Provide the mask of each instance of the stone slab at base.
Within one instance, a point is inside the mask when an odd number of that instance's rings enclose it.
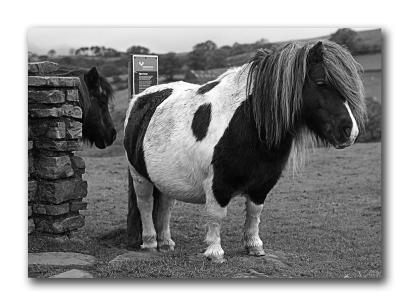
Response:
[[[79,253],[69,252],[43,252],[39,253],[28,253],[28,265],[49,265],[64,266],[73,265],[88,266],[92,265],[96,262],[96,258],[93,256]]]
[[[74,269],[49,277],[51,279],[68,279],[87,278],[94,278],[94,276],[88,272],[81,270],[75,269]]]

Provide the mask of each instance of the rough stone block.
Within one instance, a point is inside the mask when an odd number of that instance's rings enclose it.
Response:
[[[81,119],[82,117],[82,111],[80,107],[79,106],[75,106],[68,104],[64,105],[60,107],[46,108],[30,108],[28,112],[29,116],[33,118],[44,118],[51,117],[55,118],[64,116],[69,117]]]
[[[28,234],[32,233],[35,229],[35,224],[32,218],[29,218],[28,221]]]
[[[70,157],[73,169],[76,174],[80,174],[81,175],[85,173],[85,163],[83,159],[81,157],[77,156],[73,156],[71,157]]]
[[[38,214],[56,216],[65,214],[69,212],[69,203],[62,203],[64,204],[56,205],[36,204],[33,205],[33,213]]]
[[[28,74],[30,75],[34,75],[45,74],[57,71],[59,69],[59,65],[56,63],[48,61],[42,61],[44,62],[40,62],[28,63]]]
[[[78,87],[81,80],[77,77],[67,77],[45,76],[28,76],[28,86],[35,86],[62,87]]]
[[[52,157],[43,155],[38,157],[35,161],[35,174],[40,177],[46,179],[56,179],[69,177],[74,175],[74,173],[69,156],[63,155],[65,156]]]
[[[28,177],[30,177],[30,175],[34,173],[34,161],[32,151],[28,151]]]
[[[30,126],[32,135],[33,137],[40,138],[44,137],[52,139],[62,139],[66,137],[66,126],[64,122],[62,121],[47,120],[46,122],[31,122]]]
[[[68,89],[70,90],[66,90],[66,100],[72,102],[78,102],[79,100],[79,91],[76,89]]]
[[[39,201],[52,203],[57,204],[73,199],[79,199],[87,196],[87,182],[82,180],[78,178],[72,178],[65,180],[59,180],[51,182],[40,182],[38,190],[40,197]]]
[[[88,203],[81,200],[74,200],[69,203],[69,208],[71,212],[76,212],[80,210],[86,210],[87,208]]]
[[[29,180],[28,183],[28,202],[31,202],[35,200],[37,190],[38,186],[37,185],[37,181],[33,180]]]
[[[69,105],[65,105],[63,106],[64,110],[63,115],[69,117],[75,118],[82,119],[82,111],[80,107],[79,106]]]
[[[32,89],[28,90],[28,102],[31,103],[35,103],[39,104],[43,103],[48,104],[61,103],[65,102],[66,98],[65,92],[61,90],[35,90]]]
[[[78,151],[83,149],[83,144],[81,140],[66,140],[68,141],[52,140],[47,139],[45,140],[41,140],[35,141],[35,148],[40,149],[44,149],[54,151],[60,151],[64,152],[69,151]]]
[[[68,120],[66,126],[66,137],[69,139],[75,139],[82,138],[82,123],[77,121]]]
[[[45,233],[52,233],[59,234],[67,232],[76,229],[80,228],[84,226],[84,216],[80,215],[75,215],[63,219],[55,220],[42,219],[42,220],[38,219],[36,225],[36,230]]]

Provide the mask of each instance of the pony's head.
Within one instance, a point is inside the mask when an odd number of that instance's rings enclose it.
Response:
[[[349,52],[337,44],[329,41],[320,42],[292,43],[287,44],[273,52],[259,51],[251,62],[247,88],[253,96],[252,110],[260,137],[269,147],[278,146],[281,141],[291,135],[294,139],[294,147],[304,144],[306,138],[310,137],[307,133],[314,133],[310,136],[324,145],[332,145],[337,148],[343,148],[353,144],[359,132],[363,128],[366,113],[363,86],[359,73],[360,67]]]
[[[363,127],[364,122],[365,110],[363,98],[363,86],[358,73],[359,69],[359,65],[348,52],[336,44],[318,42],[309,50],[307,58],[307,71],[302,93],[303,101],[302,114],[305,123],[310,130],[318,136],[321,140],[330,144],[337,148],[343,148],[353,144],[359,133],[359,127]]]
[[[83,95],[81,105],[83,109],[83,138],[92,144],[94,143],[98,148],[103,149],[113,143],[116,137],[116,132],[109,110],[109,102],[113,95],[113,91],[111,86],[104,77],[100,76],[95,66],[88,71],[85,71],[81,76],[81,82],[83,78],[85,84],[81,86],[81,91]]]

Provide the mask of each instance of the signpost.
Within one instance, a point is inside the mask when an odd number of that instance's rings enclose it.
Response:
[[[132,55],[130,62],[130,77],[129,79],[131,84],[130,88],[132,91],[131,96],[140,93],[150,86],[158,84],[158,56],[154,55]]]
[[[129,97],[131,98],[135,95],[140,93],[150,86],[158,84],[158,56],[154,55],[131,55],[128,67],[128,83]],[[132,177],[129,177],[128,184],[128,204],[127,227],[127,248],[131,250],[140,248],[142,241],[142,225],[140,217],[140,213],[137,206],[137,201],[134,189]],[[153,210],[153,222],[156,223],[157,217],[159,207],[159,201],[158,197],[154,197]],[[157,223],[154,227],[158,228]]]

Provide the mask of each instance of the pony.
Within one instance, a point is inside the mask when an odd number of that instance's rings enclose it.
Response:
[[[141,235],[136,235],[136,240],[128,242],[143,249],[165,251],[174,250],[175,244],[171,237],[169,225],[171,212],[175,200],[205,205],[206,243],[205,257],[217,262],[225,262],[220,235],[221,223],[227,212],[227,206],[233,197],[240,196],[245,198],[246,214],[243,237],[244,247],[249,255],[258,256],[265,255],[262,241],[259,236],[260,217],[267,195],[277,182],[289,161],[299,168],[308,147],[332,146],[340,150],[353,144],[364,125],[366,114],[363,85],[360,76],[361,67],[347,50],[332,41],[290,42],[273,51],[259,50],[249,62],[240,67],[229,70],[216,79],[201,86],[184,82],[177,82],[152,86],[131,99],[126,115],[124,133],[124,145],[129,167],[130,196],[133,204],[129,206],[128,225],[142,227]],[[158,201],[157,211],[153,211],[154,205]]]
[[[117,133],[110,115],[109,105],[113,98],[113,88],[106,78],[100,75],[95,67],[88,69],[77,69],[70,66],[61,65],[54,71],[48,72],[44,75],[51,76],[78,77],[80,78],[79,92],[80,94],[79,100],[82,111],[82,132],[83,140],[91,145],[95,144],[96,148],[103,149],[112,144],[116,138]]]

